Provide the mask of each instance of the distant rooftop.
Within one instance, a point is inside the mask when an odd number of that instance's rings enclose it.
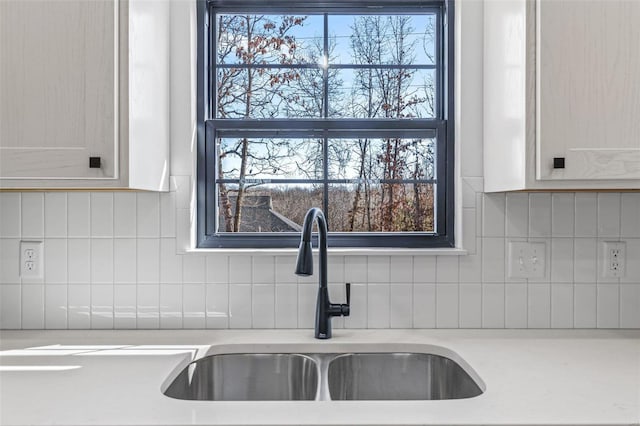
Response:
[[[243,201],[242,212],[240,224],[240,232],[299,232],[303,229],[301,226],[274,210],[273,207],[271,196],[267,195],[245,195]],[[230,196],[229,200],[231,204],[232,215],[235,215],[236,196]],[[225,219],[221,212],[219,217],[219,221],[222,225]],[[220,228],[224,229],[224,225]]]

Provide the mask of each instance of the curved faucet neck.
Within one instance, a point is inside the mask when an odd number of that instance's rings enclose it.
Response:
[[[326,219],[321,209],[317,208],[311,208],[305,216],[301,240],[310,243],[314,222],[317,222],[319,236],[318,240],[319,250],[319,284],[320,288],[327,288],[327,239],[328,229]]]

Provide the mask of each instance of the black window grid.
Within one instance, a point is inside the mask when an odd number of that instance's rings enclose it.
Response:
[[[296,2],[285,0],[270,3],[266,9],[261,1],[230,1],[218,0],[198,3],[198,18],[204,25],[198,36],[198,79],[199,83],[198,134],[198,246],[216,248],[274,248],[295,247],[300,242],[298,233],[232,233],[218,232],[217,195],[218,183],[239,183],[240,179],[217,179],[216,174],[216,139],[223,137],[311,137],[323,139],[323,179],[243,179],[247,183],[318,184],[324,187],[323,208],[327,209],[329,185],[357,183],[359,179],[328,179],[328,138],[358,138],[367,132],[373,137],[436,137],[436,176],[432,179],[375,180],[375,183],[420,183],[433,184],[436,192],[434,211],[435,228],[433,232],[330,232],[329,243],[335,247],[383,247],[396,248],[453,247],[453,105],[453,44],[453,0],[439,1],[379,1],[319,2],[310,7],[296,7]],[[376,14],[427,13],[436,15],[435,63],[411,65],[379,64],[265,64],[218,64],[215,40],[216,13],[284,14],[320,14],[324,16],[324,55],[328,53],[328,17],[332,14]],[[323,117],[319,119],[216,119],[216,83],[217,68],[317,69],[323,71],[324,103]],[[328,74],[331,69],[427,69],[436,71],[435,118],[357,119],[341,119],[329,118]],[[449,57],[447,68],[442,62]],[[362,7],[375,9],[371,13]]]

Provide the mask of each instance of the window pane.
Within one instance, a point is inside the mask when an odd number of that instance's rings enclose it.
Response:
[[[239,179],[241,176],[246,179],[323,179],[323,139],[254,138],[219,138],[217,150],[223,179]],[[241,173],[243,150],[246,150],[245,171]]]
[[[378,69],[339,69],[332,78],[336,81],[329,92],[329,103],[333,117],[353,118],[434,118],[436,109],[436,79],[434,70],[397,68]]]
[[[329,33],[330,45],[334,46],[329,63],[342,64],[394,64],[432,65],[436,63],[435,50],[436,39],[435,34],[436,18],[432,13],[422,15],[329,15]]]
[[[435,178],[436,156],[436,140],[428,138],[416,139],[387,138],[383,139],[366,139],[330,139],[328,144],[329,174],[329,179],[362,179],[371,180],[392,179],[415,180]]]
[[[217,64],[284,64],[319,63],[323,50],[323,17],[319,15],[240,15],[218,14],[216,23],[217,27]]]
[[[238,184],[218,184],[218,192],[219,232],[300,232],[304,217],[308,209],[312,207],[322,208],[323,202],[323,190],[321,185],[276,185],[272,184],[246,185],[241,189]],[[239,213],[236,207],[239,193],[242,189],[240,208]]]
[[[331,232],[434,232],[434,184],[375,184],[364,182],[360,184],[331,185],[328,192],[329,202],[328,221]]]
[[[217,71],[217,117],[234,119],[241,118],[317,118],[322,115],[323,105],[323,99],[321,95],[323,91],[322,72],[318,69],[292,69],[262,68],[256,69],[224,68]]]

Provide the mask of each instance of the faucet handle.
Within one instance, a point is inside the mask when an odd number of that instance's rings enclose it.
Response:
[[[346,305],[350,306],[351,292],[351,283],[347,283],[345,284],[346,290]]]
[[[345,284],[346,296],[346,304],[341,305],[341,312],[343,316],[349,316],[350,314],[350,310],[351,290],[351,286],[350,282]]]

